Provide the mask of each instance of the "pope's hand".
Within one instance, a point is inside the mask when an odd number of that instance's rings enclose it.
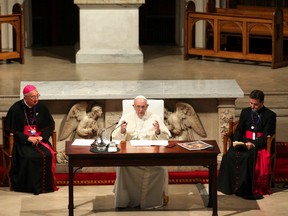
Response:
[[[129,124],[125,121],[122,121],[121,126],[121,133],[124,134],[126,133],[127,124]]]
[[[154,120],[156,121],[153,123],[154,130],[155,128],[155,132],[158,136],[160,133],[160,127],[158,121]]]

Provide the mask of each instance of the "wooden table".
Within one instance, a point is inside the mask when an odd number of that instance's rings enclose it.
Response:
[[[208,143],[213,145],[213,148],[197,151],[189,151],[175,144],[180,141],[169,141],[168,147],[160,146],[149,146],[133,147],[127,142],[123,142],[118,146],[121,150],[116,153],[94,153],[90,152],[90,146],[73,146],[71,141],[66,141],[66,153],[68,157],[69,175],[69,202],[68,206],[69,210],[69,216],[74,216],[74,200],[73,187],[74,173],[73,171],[75,167],[95,167],[126,166],[181,166],[185,165],[198,166],[208,166],[209,170],[209,201],[207,207],[213,207],[213,211],[212,215],[214,216],[218,215],[217,208],[217,156],[220,152],[219,148],[215,140],[204,140]]]

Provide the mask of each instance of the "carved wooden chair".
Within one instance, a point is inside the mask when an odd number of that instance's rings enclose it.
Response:
[[[4,171],[2,182],[2,183],[4,186],[7,182],[10,189],[11,190],[13,190],[11,183],[10,174],[12,162],[13,153],[14,143],[14,137],[13,133],[6,134],[8,133],[5,130],[5,122],[6,118],[4,115],[2,118],[2,127],[3,143],[3,147],[2,151],[3,153]],[[52,147],[54,151],[54,152],[56,156],[57,150],[57,146],[56,131],[54,130],[51,139],[52,137]]]
[[[274,133],[272,136],[270,135],[267,136],[267,142],[266,147],[267,145],[267,151],[270,153],[271,157],[271,177],[270,181],[271,187],[273,187],[275,186],[274,175],[274,171],[276,155],[276,136]],[[232,146],[233,138],[233,136],[238,125],[239,121],[233,121],[233,118],[230,118],[229,121],[229,127],[228,132],[225,133],[223,137],[223,155],[225,155],[230,147]]]

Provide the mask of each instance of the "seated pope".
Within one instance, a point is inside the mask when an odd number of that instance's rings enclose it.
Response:
[[[139,208],[143,209],[160,207],[168,203],[168,173],[166,168],[161,166],[154,166],[150,167],[142,166],[136,167],[121,167],[117,168],[116,176],[116,180],[114,188],[115,196],[115,208]],[[112,135],[114,140],[123,140],[127,141],[135,139],[142,140],[168,140],[170,136],[170,132],[164,124],[160,117],[150,112],[149,112],[147,100],[144,96],[137,96],[134,100],[134,111],[122,116]]]

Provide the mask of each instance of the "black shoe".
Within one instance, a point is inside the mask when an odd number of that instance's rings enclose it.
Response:
[[[254,194],[252,195],[248,195],[242,196],[243,199],[250,200],[259,200],[264,198],[263,195],[258,194]]]

